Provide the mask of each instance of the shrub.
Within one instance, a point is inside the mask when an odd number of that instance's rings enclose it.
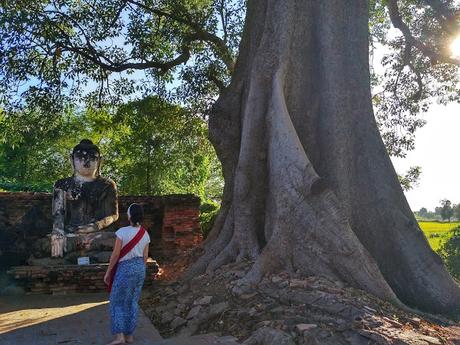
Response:
[[[460,226],[458,226],[452,230],[452,236],[445,242],[443,244],[439,250],[438,253],[442,258],[447,268],[451,275],[457,279],[460,279]]]
[[[212,200],[208,200],[200,205],[200,221],[202,234],[205,239],[211,230],[218,213],[220,209],[220,205]]]

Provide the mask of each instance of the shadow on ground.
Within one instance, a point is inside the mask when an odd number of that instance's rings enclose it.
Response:
[[[59,345],[63,344],[68,345],[84,344],[93,345],[105,344],[111,340],[110,327],[110,322],[108,314],[108,294],[78,294],[54,296],[50,295],[15,296],[0,296],[0,345]],[[141,311],[139,318],[138,328],[135,335],[137,339],[135,343],[140,345],[149,344],[162,338]]]

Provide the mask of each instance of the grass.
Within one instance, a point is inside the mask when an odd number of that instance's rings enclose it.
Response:
[[[451,223],[446,222],[426,221],[418,221],[419,225],[428,240],[430,245],[435,252],[441,245],[445,241],[450,237],[451,231],[454,228],[460,225],[460,222],[449,222]]]

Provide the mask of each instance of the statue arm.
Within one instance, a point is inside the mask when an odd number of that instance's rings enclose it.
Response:
[[[96,227],[101,230],[107,227],[118,220],[119,216],[118,209],[118,200],[117,191],[114,184],[107,189],[107,193],[104,201],[103,201],[106,212],[106,216],[100,220],[95,222]]]
[[[92,223],[78,227],[77,233],[84,234],[95,232],[104,229],[113,223],[118,220],[119,216],[118,211],[118,206],[117,191],[115,185],[113,184],[105,191],[101,206],[104,210],[104,217]]]
[[[52,205],[53,221],[53,229],[51,235],[51,257],[62,257],[64,252],[66,249],[66,239],[64,230],[66,205],[65,198],[65,191],[56,187],[53,192],[53,201]]]
[[[56,187],[53,192],[52,210],[53,218],[53,233],[60,234],[64,234],[65,218],[66,205],[65,200],[65,191]]]

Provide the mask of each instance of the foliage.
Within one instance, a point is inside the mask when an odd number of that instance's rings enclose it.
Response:
[[[455,227],[459,226],[460,224],[459,222],[453,223],[455,222],[447,223],[436,221],[419,221],[418,223],[421,229],[424,233],[427,238],[429,243],[433,250],[438,250],[441,246],[442,242],[443,242],[450,238],[452,231]]]
[[[3,112],[0,121],[0,164],[1,188],[8,190],[20,190],[43,191],[51,189],[54,181],[65,176],[68,163],[68,156],[71,147],[75,145],[75,139],[86,134],[85,127],[80,125],[78,117],[74,113],[72,109],[67,109],[57,116],[51,118],[44,116],[40,110],[27,108],[23,111],[9,112]]]
[[[186,105],[196,113],[205,114],[218,95],[228,85],[234,67],[245,14],[245,0],[66,0],[16,1],[6,0],[0,9],[0,101],[4,108],[42,107],[48,109],[44,116],[57,113],[64,104],[85,102],[93,106],[119,104],[128,97],[143,97],[154,94]],[[443,103],[459,100],[458,67],[460,60],[452,57],[447,47],[460,30],[456,18],[460,5],[459,1],[370,0],[369,24],[371,48],[373,98],[377,121],[390,155],[403,156],[414,147],[414,132],[425,123],[418,114],[427,110],[433,100]],[[377,48],[386,53],[383,57],[376,56]]]
[[[63,98],[68,97],[74,100],[85,100],[93,104],[119,104],[123,97],[139,92],[144,96],[154,93],[164,94],[166,85],[177,78],[183,82],[177,91],[177,96],[195,106],[206,107],[228,81],[235,60],[244,14],[244,2],[236,0],[223,1],[219,0],[73,0],[11,1],[3,1],[0,11],[0,81],[3,97],[2,101],[7,106],[19,106],[22,102],[17,96],[33,101],[45,94],[54,106],[60,105]],[[130,76],[136,71],[145,71],[134,78]],[[89,85],[93,92],[85,92]]]
[[[217,216],[220,209],[220,205],[215,202],[211,200],[208,200],[200,205],[200,218],[201,230],[204,238],[206,238],[213,226],[215,220]]]
[[[460,226],[458,226],[452,230],[452,234],[450,238],[446,241],[444,243],[438,252],[444,261],[447,268],[451,275],[460,280]]]
[[[409,169],[404,176],[400,175],[398,175],[399,180],[402,187],[404,191],[406,191],[410,190],[415,187],[414,186],[418,185],[418,180],[420,176],[421,172],[421,167],[417,166],[414,166]]]
[[[207,129],[205,121],[191,114],[183,108],[165,102],[156,97],[149,97],[118,107],[113,113],[92,109],[88,114],[88,120],[95,128],[100,121],[104,124],[98,126],[103,129],[98,140],[106,153],[105,170],[109,176],[116,177],[121,193],[138,194],[154,194],[193,193],[206,199],[206,185],[212,189],[212,183],[208,183],[212,174],[220,174],[214,150],[207,139]]]
[[[447,45],[460,33],[456,17],[460,3],[450,0],[442,2],[438,1],[388,0],[383,1],[374,0],[370,2],[370,25],[372,54],[378,48],[386,52],[384,56],[372,59],[376,66],[372,69],[373,97],[377,120],[385,143],[390,154],[396,156],[404,157],[407,151],[414,148],[414,132],[425,123],[420,117],[420,113],[426,112],[434,99],[443,104],[454,101],[459,101],[459,74],[457,73],[460,60],[452,57]]]
[[[144,99],[115,107],[91,108],[78,112],[70,110],[63,115],[55,117],[56,121],[46,126],[40,126],[41,113],[27,112],[27,119],[24,112],[4,113],[0,125],[2,129],[2,141],[0,145],[0,169],[2,178],[0,188],[11,191],[25,190],[38,191],[50,191],[56,179],[71,175],[71,169],[68,157],[73,146],[86,136],[100,145],[103,156],[103,173],[116,181],[122,194],[148,194],[193,193],[207,199],[209,190],[212,197],[220,198],[222,180],[219,163],[212,147],[207,138],[206,122],[176,105],[172,105],[155,97],[149,97]]]

